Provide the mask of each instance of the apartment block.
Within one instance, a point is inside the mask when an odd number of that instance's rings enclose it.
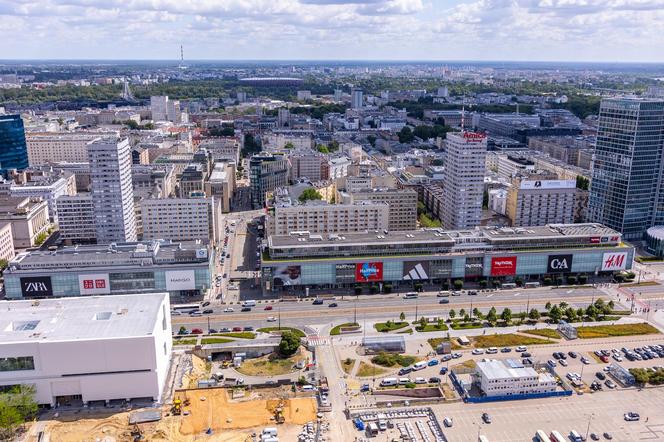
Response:
[[[141,214],[144,240],[155,239],[161,239],[177,241],[191,241],[200,240],[205,243],[216,242],[220,233],[218,224],[220,218],[220,214],[215,206],[214,198],[168,198],[164,199],[147,199],[140,202]]]
[[[363,201],[381,202],[386,203],[389,207],[389,213],[388,230],[395,231],[412,230],[416,228],[417,220],[417,206],[418,196],[417,191],[410,189],[382,189],[376,188],[351,192],[343,191],[338,193],[338,201],[345,204],[351,204]]]
[[[28,133],[26,136],[28,159],[30,166],[49,163],[62,162],[70,162],[72,163],[88,161],[87,146],[90,142],[100,137],[100,134],[72,133]]]
[[[549,224],[570,224],[574,222],[575,207],[576,184],[575,180],[558,180],[557,176],[549,174],[535,174],[527,176],[517,176],[512,181],[512,185],[508,191],[505,209],[505,214],[510,220],[512,226],[522,227],[531,226],[539,226]]]
[[[95,208],[93,198],[87,193],[83,193],[71,196],[61,196],[56,200],[56,204],[58,213],[60,237],[66,244],[72,244],[96,242]]]

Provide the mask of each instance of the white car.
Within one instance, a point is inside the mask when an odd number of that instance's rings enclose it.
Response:
[[[474,355],[480,355],[484,353],[484,350],[482,349],[474,349],[471,353]]]
[[[495,347],[489,347],[486,351],[487,354],[494,354],[498,353],[498,349]]]
[[[271,316],[267,318],[267,322],[276,322],[278,318]]]
[[[515,349],[516,352],[525,352],[527,351],[527,347],[525,346],[517,346]]]
[[[426,384],[427,382],[428,381],[424,378],[420,377],[416,377],[414,381],[415,384]]]
[[[567,361],[563,359],[559,360],[558,363],[562,366],[567,367],[568,365]]]
[[[228,307],[223,310],[224,313],[234,312],[234,309],[232,307]]]

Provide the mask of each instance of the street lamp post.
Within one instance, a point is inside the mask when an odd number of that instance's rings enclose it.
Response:
[[[590,424],[591,426],[591,421],[594,416],[594,413],[591,413],[589,416],[589,417],[586,434],[585,435],[585,439],[587,440],[589,434]]]

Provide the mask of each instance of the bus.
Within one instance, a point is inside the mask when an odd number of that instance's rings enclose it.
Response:
[[[540,287],[540,283],[538,282],[527,282],[524,284],[524,288],[538,288]]]
[[[416,292],[408,292],[403,295],[403,299],[417,299],[419,296],[420,295]]]
[[[517,287],[516,283],[502,283],[501,286],[501,288],[506,289],[513,289]]]
[[[536,440],[539,442],[551,442],[551,440],[546,434],[543,430],[537,430],[536,435]]]
[[[200,306],[200,304],[196,303],[194,304],[182,304],[172,305],[171,308],[171,312],[178,312],[178,314],[187,313],[189,313],[193,311],[199,310]]]
[[[567,442],[567,438],[566,440],[558,431],[554,430],[553,430],[550,435],[550,440],[553,442]]]

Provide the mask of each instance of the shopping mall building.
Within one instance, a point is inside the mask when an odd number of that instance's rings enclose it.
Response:
[[[525,281],[537,281],[549,276],[584,274],[590,277],[632,268],[634,248],[623,243],[618,232],[598,224],[561,224],[522,228],[481,227],[474,230],[450,231],[435,229],[395,232],[381,232],[325,235],[294,231],[291,235],[269,236],[261,265],[261,278],[264,293],[275,292],[302,293],[307,287],[312,289],[351,288],[359,284],[376,285],[389,282],[395,288],[401,285],[412,287],[414,282],[441,284],[443,281],[484,279],[511,282],[519,278]]]

